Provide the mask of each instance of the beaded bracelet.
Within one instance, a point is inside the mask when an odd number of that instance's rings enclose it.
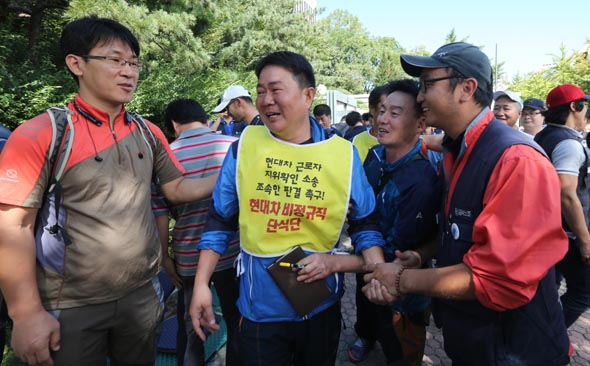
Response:
[[[395,284],[396,296],[402,296],[403,294],[400,288],[401,277],[403,273],[407,268],[406,266],[402,266],[402,267],[397,273],[395,279]]]

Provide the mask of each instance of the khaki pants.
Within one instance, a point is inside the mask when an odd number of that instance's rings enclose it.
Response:
[[[155,361],[156,349],[155,329],[159,325],[163,308],[160,299],[159,293],[154,286],[160,286],[150,282],[118,300],[96,305],[90,305],[74,308],[52,311],[60,323],[61,338],[59,351],[52,354],[56,366],[106,366],[106,356],[110,357],[110,366],[136,365],[153,365]]]

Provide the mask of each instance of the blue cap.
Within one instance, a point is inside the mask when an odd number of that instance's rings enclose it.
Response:
[[[531,109],[544,111],[547,109],[544,101],[541,100],[536,98],[529,98],[524,101],[524,108],[529,108]]]
[[[476,46],[463,42],[457,42],[445,45],[441,47],[430,56],[419,56],[403,54],[400,57],[402,67],[407,74],[418,78],[424,68],[432,69],[450,67],[462,75],[467,78],[476,78],[479,88],[485,91],[492,89],[492,69],[491,64],[487,56]]]

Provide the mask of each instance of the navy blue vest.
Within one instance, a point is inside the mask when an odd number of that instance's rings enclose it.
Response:
[[[556,146],[563,140],[570,139],[580,141],[579,135],[573,130],[550,125],[548,125],[535,136],[535,140],[545,151],[550,158]],[[589,163],[586,148],[582,147],[586,158],[584,164],[580,168],[578,176],[577,195],[582,205],[585,218],[586,226],[589,227],[589,219],[588,214],[590,206],[590,178],[588,174],[588,167]],[[571,232],[565,220],[561,220],[565,231]]]
[[[477,301],[465,301],[436,299],[435,310],[437,321],[443,328],[445,350],[455,365],[492,365],[561,366],[569,363],[568,351],[569,343],[556,287],[554,270],[552,268],[540,282],[536,293],[529,303],[519,308],[502,312],[495,311],[483,306]],[[476,142],[456,185],[447,216],[442,224],[441,241],[437,258],[437,267],[456,265],[463,262],[462,258],[473,244],[472,235],[474,222],[482,210],[483,198],[488,181],[497,162],[507,148],[516,144],[522,144],[530,146],[544,155],[542,149],[527,136],[493,119]]]

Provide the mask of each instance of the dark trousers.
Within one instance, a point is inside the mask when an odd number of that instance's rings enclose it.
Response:
[[[389,306],[378,305],[369,301],[362,292],[362,287],[364,286],[363,273],[356,273],[356,307],[357,319],[354,327],[357,335],[371,343],[377,341],[381,344],[385,357],[388,362],[397,361],[403,359],[403,354],[401,345],[395,333],[393,325],[393,312]]]
[[[266,323],[254,322],[242,317],[239,329],[241,355],[245,366],[325,366],[334,365],[337,354],[341,325],[340,302],[307,320],[295,322],[272,322]]]
[[[214,272],[211,279],[217,292],[227,329],[226,358],[226,366],[235,366],[240,365],[240,361],[237,334],[237,329],[240,317],[236,304],[239,292],[238,280],[235,276],[235,269],[232,268],[218,272]],[[186,336],[183,349],[182,341],[177,343],[177,359],[183,359],[183,363],[177,364],[189,366],[200,366],[205,364],[204,353],[204,344],[193,329],[190,313],[190,303],[193,295],[194,277],[183,277],[184,317],[183,323]],[[181,312],[177,315],[181,318]]]
[[[565,323],[568,328],[590,307],[590,266],[582,262],[579,246],[574,239],[569,239],[569,246],[568,251],[565,256],[556,266],[557,270],[566,279],[567,290],[561,297]]]

